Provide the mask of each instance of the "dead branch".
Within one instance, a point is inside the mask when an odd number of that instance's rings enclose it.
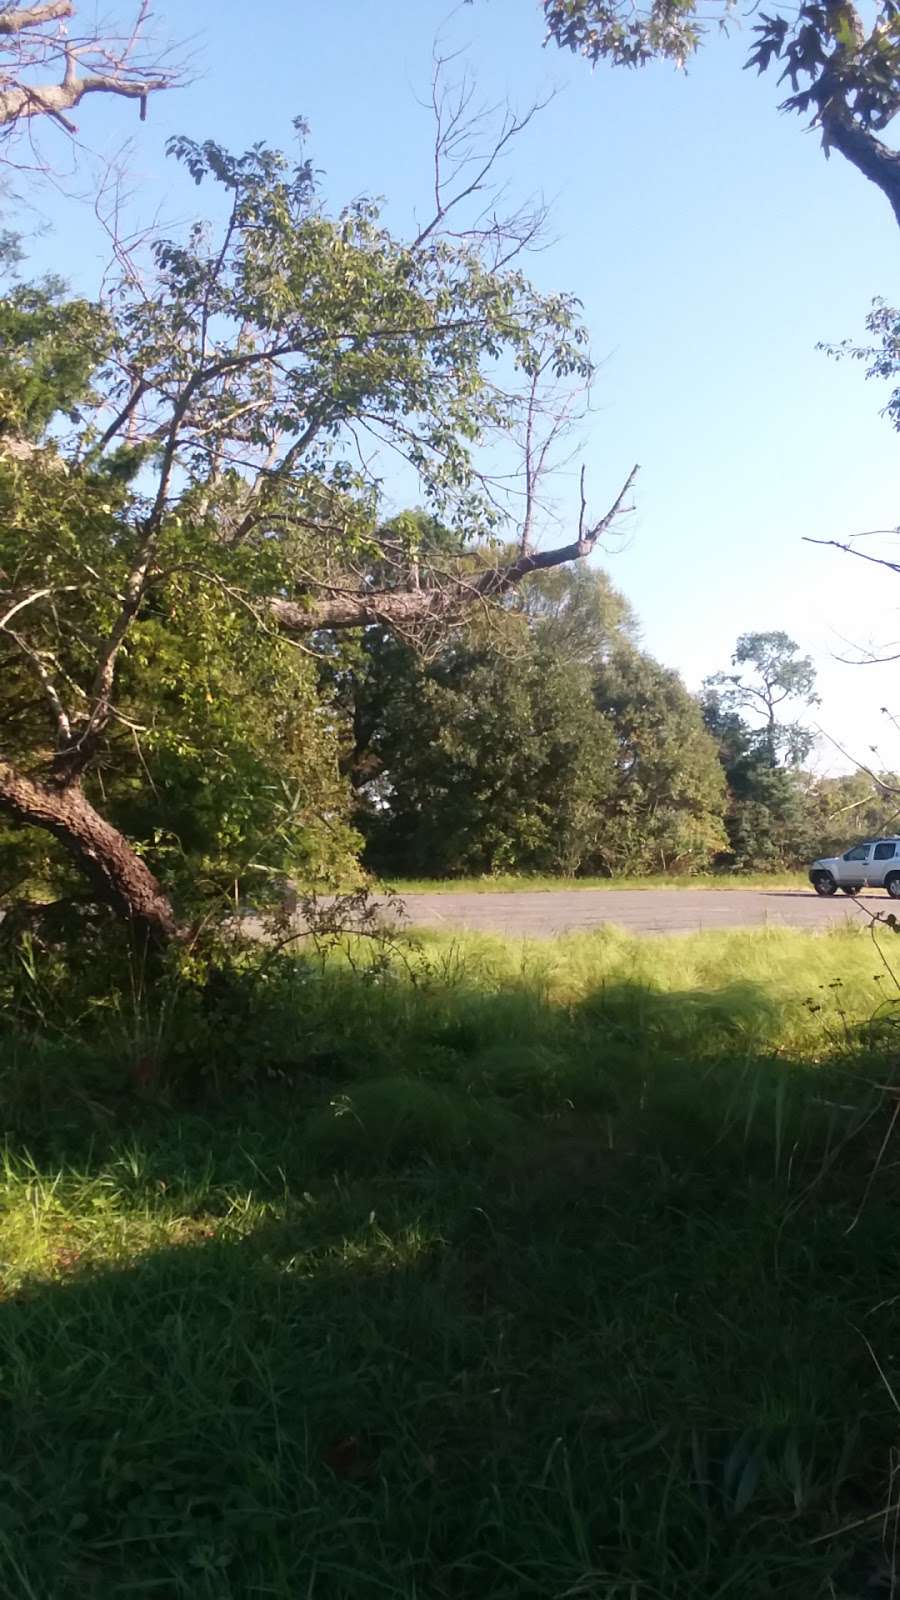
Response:
[[[181,69],[140,48],[150,15],[150,0],[140,0],[132,26],[121,36],[96,31],[74,39],[65,24],[77,14],[75,0],[49,0],[42,5],[6,7],[0,15],[0,137],[8,138],[10,134],[37,119],[48,118],[73,136],[78,129],[68,114],[88,95],[107,94],[139,101],[143,121],[148,97],[181,81]]]
[[[817,539],[810,536],[804,536],[803,542],[811,543],[818,546],[836,548],[842,552],[881,566],[895,573],[900,574],[900,562],[893,562],[886,558],[873,556],[867,552],[856,548],[851,543],[834,540]],[[900,533],[900,530],[884,530],[889,533]]]
[[[536,240],[546,220],[547,210],[542,200],[529,202],[503,218],[497,212],[503,189],[494,182],[494,172],[507,150],[553,98],[553,92],[531,104],[524,113],[517,113],[508,105],[475,105],[475,80],[465,71],[458,82],[447,81],[447,72],[455,57],[434,54],[428,105],[434,119],[433,165],[433,212],[412,242],[411,249],[420,249],[432,235],[446,233],[447,219],[468,201],[487,195],[487,200],[468,224],[450,235],[458,239],[494,240],[496,247],[495,271]]]
[[[268,603],[268,611],[278,627],[287,633],[307,633],[324,629],[345,629],[377,624],[393,628],[410,628],[418,624],[452,619],[479,601],[497,600],[534,573],[586,558],[616,520],[634,508],[624,505],[640,468],[635,464],[606,514],[590,527],[584,527],[583,514],[577,538],[569,544],[542,551],[520,551],[515,560],[469,577],[452,577],[435,586],[401,590],[339,590],[300,601],[272,598]]]

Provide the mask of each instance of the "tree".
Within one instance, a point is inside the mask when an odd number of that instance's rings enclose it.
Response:
[[[368,838],[371,863],[397,873],[446,875],[511,870],[576,873],[687,872],[706,866],[727,843],[722,821],[726,793],[714,743],[705,731],[700,710],[679,679],[636,647],[632,611],[600,571],[583,568],[558,570],[530,579],[509,603],[503,625],[486,630],[480,620],[427,663],[388,636],[368,635],[361,662],[352,669],[354,747],[348,763],[368,810],[358,823]]]
[[[722,821],[725,802],[725,787],[714,744],[704,726],[700,709],[676,673],[661,666],[651,657],[626,643],[615,649],[595,673],[595,704],[613,728],[616,745],[614,777],[606,804],[603,841],[597,855],[597,867],[608,872],[690,872],[706,867],[727,842]]]
[[[515,549],[482,550],[503,529],[495,489],[475,456],[480,443],[534,415],[534,373],[581,382],[591,373],[584,333],[570,297],[536,293],[514,259],[526,237],[497,224],[443,227],[454,197],[441,194],[438,216],[409,242],[392,238],[369,201],[356,201],[333,220],[318,205],[310,161],[293,163],[261,145],[237,158],[215,144],[178,139],[170,147],[198,183],[215,182],[228,200],[224,224],[154,243],[152,277],[127,274],[106,304],[66,299],[59,283],[13,284],[2,308],[5,338],[0,339],[0,638],[3,650],[0,809],[18,826],[58,840],[98,897],[149,937],[164,942],[178,930],[171,873],[157,822],[156,791],[171,793],[185,771],[213,794],[218,875],[243,876],[273,817],[244,826],[260,774],[282,740],[300,764],[277,765],[272,786],[291,817],[303,812],[303,770],[310,750],[329,736],[329,716],[308,708],[309,671],[318,631],[366,627],[448,630],[473,606],[497,603],[529,575],[587,556],[624,507],[634,471],[603,517],[589,521],[584,504],[575,537],[552,550],[536,550],[526,518]],[[418,475],[423,501],[456,535],[459,553],[428,561],[415,518],[385,538],[380,513],[385,460],[397,455]],[[524,390],[499,386],[503,367],[525,377]],[[334,809],[310,796],[327,830]]]
[[[872,775],[860,771],[814,781],[806,797],[806,820],[808,841],[804,860],[839,853],[855,840],[862,840],[900,829],[900,779],[896,773],[882,772]]]
[[[41,119],[48,119],[72,135],[78,131],[69,114],[85,97],[100,94],[138,100],[143,121],[149,96],[173,85],[178,79],[177,71],[142,46],[150,13],[149,0],[142,0],[124,28],[102,30],[91,24],[83,35],[69,28],[76,18],[76,0],[44,0],[30,5],[27,0],[8,0],[0,5],[0,158],[12,160],[11,140]]]
[[[467,629],[428,660],[382,631],[370,630],[347,676],[353,744],[347,763],[364,806],[358,823],[369,840],[368,861],[381,869],[400,874],[449,875],[519,870],[574,874],[591,866],[605,829],[604,804],[613,768],[613,736],[609,724],[597,711],[593,696],[593,668],[634,628],[630,609],[602,572],[584,567],[558,569],[531,578],[509,599],[504,614],[486,620],[478,613]]]
[[[708,681],[701,700],[705,725],[716,743],[728,793],[725,823],[728,839],[728,864],[738,869],[766,871],[793,867],[808,856],[808,799],[811,782],[797,768],[778,765],[769,746],[767,729],[752,728],[740,715],[730,694],[723,694]]]
[[[900,110],[900,14],[893,0],[876,0],[865,21],[851,0],[807,0],[799,6],[770,14],[761,13],[753,31],[757,37],[745,65],[763,73],[776,64],[782,68],[777,82],[789,81],[791,92],[778,109],[805,115],[820,130],[825,154],[836,149],[882,191],[900,224],[900,154],[879,138]],[[727,29],[732,10],[731,0],[722,0],[711,8],[698,7],[696,0],[646,0],[639,6],[620,0],[543,0],[549,38],[595,62],[635,68],[662,57],[682,68],[701,45],[711,23]]]
[[[742,673],[718,674],[706,680],[705,690],[714,693],[722,710],[735,713],[746,711],[762,719],[761,737],[767,760],[772,767],[782,758],[794,766],[805,758],[814,743],[814,736],[795,719],[788,723],[779,721],[780,710],[792,702],[805,709],[818,704],[815,688],[816,674],[810,657],[799,657],[797,644],[781,631],[741,634],[732,657],[732,666],[750,669]]]
[[[363,724],[368,727],[368,807],[358,822],[369,840],[368,861],[385,872],[445,876],[506,871],[577,873],[591,859],[602,827],[602,808],[612,765],[612,736],[594,705],[589,670],[563,658],[531,635],[520,618],[508,618],[502,628],[477,626],[469,637],[453,642],[428,664],[406,646],[384,635],[374,647],[368,675],[360,688]]]
[[[622,643],[636,641],[637,621],[629,602],[612,584],[603,571],[585,564],[550,569],[523,584],[515,593],[512,603],[528,620],[538,640],[562,661],[597,668]]]

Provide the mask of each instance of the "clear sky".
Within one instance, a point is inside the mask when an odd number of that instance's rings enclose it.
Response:
[[[888,396],[853,363],[834,363],[815,350],[816,341],[859,337],[873,295],[897,302],[900,237],[884,197],[836,155],[826,163],[815,134],[775,112],[776,83],[741,71],[747,34],[715,40],[683,76],[661,65],[636,74],[599,69],[543,45],[538,0],[483,0],[451,10],[446,0],[253,0],[157,0],[159,33],[192,41],[194,80],[188,88],[152,99],[147,124],[137,124],[133,104],[85,103],[79,115],[84,140],[104,150],[133,135],[130,164],[137,214],[187,218],[205,203],[164,158],[165,139],[176,130],[241,148],[258,139],[286,146],[295,114],[306,117],[325,196],[337,206],[362,192],[386,197],[390,222],[400,228],[427,205],[431,125],[418,100],[428,91],[434,37],[464,51],[485,99],[526,103],[552,86],[560,91],[518,144],[506,167],[511,193],[541,192],[552,202],[551,245],[529,263],[541,288],[570,290],[582,298],[600,371],[585,457],[598,502],[611,497],[634,460],[642,464],[636,515],[606,564],[640,616],[645,645],[696,688],[705,674],[725,667],[739,632],[785,628],[813,655],[820,671],[821,727],[862,758],[877,743],[886,765],[900,765],[900,740],[878,709],[900,710],[900,664],[854,668],[836,663],[848,640],[867,646],[900,639],[900,577],[802,541],[838,538],[900,522],[900,439],[878,412]],[[107,251],[86,210],[57,194],[40,199],[52,231],[33,242],[32,259],[60,270],[81,289],[94,287]],[[847,766],[825,740],[817,757],[823,771]],[[558,485],[563,515],[578,497],[571,475]]]

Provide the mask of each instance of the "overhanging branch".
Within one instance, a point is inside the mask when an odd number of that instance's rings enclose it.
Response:
[[[511,563],[470,576],[446,579],[437,587],[399,590],[348,590],[335,588],[327,594],[296,601],[274,598],[267,603],[271,618],[285,633],[308,633],[323,629],[339,630],[376,624],[404,629],[428,622],[445,621],[458,615],[476,603],[499,598],[532,574],[586,558],[619,517],[633,508],[624,505],[640,468],[635,464],[608,511],[593,526],[585,527],[582,519],[578,537],[569,544],[544,551],[521,551]]]

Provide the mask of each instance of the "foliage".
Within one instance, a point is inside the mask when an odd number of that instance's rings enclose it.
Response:
[[[522,586],[512,602],[519,613],[525,616],[542,647],[550,649],[560,661],[595,668],[608,658],[613,648],[619,643],[637,640],[638,626],[633,609],[602,570],[584,564],[574,567],[562,567],[543,572]]]
[[[798,719],[782,721],[783,711],[797,701],[804,708],[818,703],[815,693],[815,672],[810,658],[799,656],[797,644],[782,632],[744,634],[738,639],[731,664],[743,672],[716,674],[705,681],[700,699],[706,726],[716,742],[728,790],[726,825],[729,847],[721,862],[743,871],[775,871],[804,864],[820,851],[812,846],[818,842],[810,811],[815,781],[800,770],[800,764],[812,747],[815,738]],[[743,712],[749,712],[754,722],[746,721]]]
[[[46,803],[73,786],[123,835],[122,843],[195,906],[237,891],[262,892],[288,864],[312,879],[348,869],[354,843],[337,762],[337,715],[325,697],[314,653],[301,643],[305,611],[355,590],[361,624],[374,575],[389,573],[401,590],[419,576],[425,532],[440,511],[457,560],[470,537],[489,538],[500,515],[483,488],[475,453],[486,435],[517,426],[516,398],[498,384],[498,367],[586,375],[590,367],[572,299],[536,293],[514,263],[496,264],[496,237],[478,230],[399,241],[386,230],[373,203],[360,199],[331,219],[318,204],[310,161],[293,162],[261,145],[238,157],[215,144],[176,138],[170,148],[199,184],[215,183],[226,211],[218,227],[195,223],[180,237],[155,240],[149,280],[134,265],[102,306],[65,298],[58,282],[12,286],[0,310],[0,632],[4,760],[43,784]],[[372,446],[400,453],[415,474],[430,515],[381,524],[381,477]],[[19,832],[18,877],[44,871],[57,850]],[[276,608],[297,601],[288,634]]]
[[[367,727],[366,757],[377,764],[378,778],[369,788],[369,805],[360,823],[369,838],[368,861],[384,870],[449,875],[510,870],[575,872],[595,851],[612,756],[611,732],[595,710],[589,669],[564,659],[545,641],[535,638],[516,617],[503,627],[456,642],[427,664],[406,647],[386,638],[367,644],[367,671],[359,689],[357,725]]]
[[[900,779],[896,773],[885,772],[873,775],[861,771],[832,778],[821,778],[809,785],[805,797],[806,823],[810,842],[808,857],[834,855],[855,841],[900,832]]]
[[[728,839],[727,863],[739,870],[776,870],[803,863],[807,857],[808,833],[805,808],[806,782],[796,770],[778,765],[772,758],[767,729],[752,728],[733,707],[743,701],[729,687],[733,681],[720,674],[720,679],[708,681],[701,699],[705,724],[716,743],[729,795],[725,821]],[[724,681],[726,693],[712,684]]]
[[[866,319],[866,330],[873,342],[863,345],[854,345],[849,340],[836,344],[823,344],[818,347],[835,358],[847,357],[867,364],[866,377],[889,382],[894,386],[882,414],[888,417],[895,428],[900,429],[900,310],[887,305],[883,299],[876,298]]]
[[[616,649],[597,671],[594,689],[596,704],[615,732],[616,747],[614,777],[607,806],[603,842],[597,857],[611,873],[693,871],[707,866],[726,841],[723,829],[724,786],[714,745],[704,727],[701,712],[676,673],[661,666],[648,655],[626,644]]]
[[[366,806],[359,822],[367,836],[369,863],[390,874],[449,876],[484,873],[684,872],[702,868],[724,843],[720,820],[724,794],[713,747],[705,734],[697,707],[677,679],[635,648],[632,612],[601,572],[583,568],[540,574],[523,585],[507,612],[504,625],[478,623],[427,662],[397,642],[372,632],[346,684],[352,686],[354,747],[348,762]]]
[[[730,803],[726,821],[730,850],[729,863],[739,871],[779,871],[788,867],[806,865],[822,852],[810,826],[808,811],[808,788],[797,773],[772,767],[765,761],[751,759],[725,771],[730,791]]]
[[[826,157],[834,148],[882,191],[900,226],[900,155],[879,137],[900,112],[900,11],[893,0],[881,0],[860,10],[853,0],[806,0],[800,5],[760,14],[752,29],[755,38],[744,65],[761,74],[779,67],[778,85],[788,81],[791,91],[778,108],[809,117],[809,126],[819,128]],[[549,39],[596,62],[635,68],[663,58],[684,69],[713,26],[727,34],[735,11],[734,0],[718,0],[709,8],[691,0],[642,0],[638,5],[621,0],[543,0]]]
[[[757,36],[745,65],[763,73],[776,63],[782,67],[778,83],[788,80],[793,91],[780,108],[825,119],[838,102],[863,129],[882,129],[892,120],[900,104],[900,24],[891,0],[876,5],[868,34],[853,4],[825,5],[809,0],[789,14],[762,14],[752,30]],[[637,67],[657,58],[671,59],[682,69],[700,46],[712,23],[727,29],[733,10],[732,0],[724,0],[711,10],[698,7],[694,0],[649,0],[641,7],[624,6],[620,0],[544,0],[548,32],[559,45],[581,53],[591,61],[608,60],[614,65]]]
[[[750,633],[739,636],[731,664],[746,670],[736,673],[720,673],[706,680],[704,690],[715,697],[716,704],[727,716],[747,711],[763,720],[760,738],[770,765],[783,758],[789,765],[798,765],[811,750],[815,738],[796,718],[790,722],[780,720],[782,709],[797,702],[804,710],[818,704],[815,688],[816,674],[811,659],[799,656],[797,644],[783,631]]]
[[[886,981],[867,935],[731,934],[642,942],[611,932],[548,946],[440,941],[409,968],[280,961],[243,1018],[232,986],[230,1051],[198,1056],[172,1007],[161,1022],[159,1080],[123,1094],[119,1062],[137,1042],[126,1002],[85,971],[47,1026],[18,1039],[4,1015],[0,1056],[8,1144],[0,1169],[2,1425],[8,1456],[0,1537],[2,1585],[13,1596],[160,1592],[179,1600],[284,1600],[316,1588],[338,1600],[428,1595],[495,1600],[583,1591],[614,1600],[643,1592],[669,1600],[726,1593],[782,1600],[878,1592],[891,1561],[880,1544],[897,1443],[890,1360],[899,1335],[893,1162],[878,1157],[895,1109],[893,1053],[866,1028]],[[259,1084],[223,1101],[214,1086],[236,1056],[256,1063]]]
[[[794,92],[782,108],[802,112],[819,109],[838,92],[848,97],[863,125],[882,128],[896,112],[900,63],[900,34],[892,5],[880,5],[869,36],[860,35],[858,18],[852,5],[823,6],[811,0],[788,17],[762,14],[753,31],[758,35],[745,65],[763,72],[776,62],[784,65],[779,82],[789,79]],[[587,56],[592,61],[608,59],[615,65],[640,66],[658,57],[670,59],[682,68],[701,44],[711,21],[726,27],[734,7],[726,0],[713,12],[700,10],[693,0],[651,0],[642,8],[627,8],[613,0],[544,0],[548,31],[557,43]]]

